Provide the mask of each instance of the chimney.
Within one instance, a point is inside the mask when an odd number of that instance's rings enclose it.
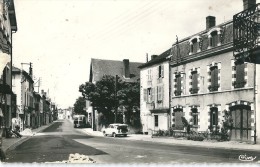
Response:
[[[151,55],[151,60],[157,57],[157,55]]]
[[[129,59],[125,59],[123,60],[123,64],[124,74],[125,78],[130,78],[130,70],[129,63]]]
[[[146,53],[146,62],[148,62],[148,53]]]
[[[29,71],[29,75],[32,77],[33,76],[32,67],[32,63],[30,63]]]
[[[207,16],[206,19],[206,29],[210,29],[210,28],[215,26],[216,24],[215,17],[213,16]]]
[[[246,10],[254,6],[255,4],[256,6],[256,0],[243,0],[244,11],[245,10]]]

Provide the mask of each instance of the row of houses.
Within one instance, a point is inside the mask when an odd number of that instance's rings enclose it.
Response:
[[[49,124],[58,118],[58,112],[57,105],[53,102],[52,102],[48,92],[41,90],[41,92],[37,91],[35,81],[34,83],[32,69],[30,62],[29,73],[22,69],[16,68],[18,67],[13,67],[12,74],[12,86],[14,101],[16,101],[12,111],[13,115],[13,122],[12,126],[19,125],[21,132],[25,128],[37,128],[43,125]]]
[[[43,91],[41,92],[35,91],[34,86],[34,79],[33,81],[31,62],[30,64],[29,73],[25,70],[13,67],[13,60],[14,58],[12,52],[13,45],[12,40],[13,34],[17,32],[17,24],[14,1],[12,0],[1,0],[0,3],[0,134],[4,135],[5,129],[19,125],[21,131],[28,127],[31,128],[35,128],[53,121],[57,116],[57,106],[52,102],[47,93]]]
[[[143,134],[151,134],[159,130],[184,130],[183,116],[191,126],[192,124],[192,130],[199,132],[222,128],[224,119],[225,113],[230,113],[233,121],[231,131],[231,140],[250,141],[259,142],[260,130],[260,96],[257,92],[257,86],[260,85],[260,56],[258,54],[252,54],[247,47],[249,43],[259,46],[258,39],[260,35],[258,31],[254,34],[255,30],[251,23],[252,19],[242,24],[243,20],[236,21],[240,29],[235,29],[236,26],[233,19],[216,26],[216,17],[209,15],[206,19],[206,26],[204,30],[180,40],[177,37],[175,43],[160,55],[151,55],[149,62],[147,54],[147,63],[129,63],[128,59],[121,61],[103,60],[95,59],[91,59],[89,82],[94,83],[102,78],[103,75],[117,75],[126,80],[136,82],[140,77],[140,114]],[[259,23],[256,18],[259,18],[259,5],[256,5],[256,0],[244,0],[244,13],[237,15],[248,19],[252,14],[253,22]],[[93,130],[98,124],[98,112],[94,110],[88,101],[86,106],[89,120],[92,124]],[[242,54],[237,54],[234,50],[239,47],[242,47]],[[238,46],[234,41],[238,40],[248,40],[240,42]],[[240,26],[252,26],[246,28]]]

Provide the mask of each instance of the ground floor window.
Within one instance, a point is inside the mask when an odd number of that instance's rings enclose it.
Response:
[[[184,125],[182,121],[182,117],[184,116],[183,111],[182,109],[176,109],[174,110],[175,126],[174,124],[175,128],[175,129],[179,130],[183,130],[184,129]]]
[[[158,127],[158,122],[159,124],[158,120],[159,122],[158,117],[158,115],[154,115],[154,119],[155,125],[154,123],[155,127]]]
[[[211,127],[219,125],[218,124],[218,108],[217,107],[214,107],[210,108],[210,125]]]
[[[198,126],[198,109],[196,108],[192,108],[191,111],[192,111],[191,114],[192,118],[191,122],[195,128],[196,127]]]

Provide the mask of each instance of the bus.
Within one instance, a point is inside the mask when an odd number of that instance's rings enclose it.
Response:
[[[87,127],[87,120],[85,115],[75,115],[73,116],[74,122],[74,128],[83,128]]]

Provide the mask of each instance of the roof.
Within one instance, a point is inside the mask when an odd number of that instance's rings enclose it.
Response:
[[[111,60],[97,59],[93,59],[92,57],[91,61],[90,74],[90,82],[93,82],[93,77],[95,81],[101,80],[104,75],[111,75],[113,76],[118,75],[123,81],[130,82],[136,82],[140,77],[140,70],[138,67],[144,63],[136,62],[129,62],[130,76],[130,78],[125,78],[124,75],[124,68],[123,61]]]
[[[13,31],[17,31],[17,23],[15,10],[14,1],[12,0],[10,0],[10,5],[8,9],[9,16],[10,20],[11,30]]]
[[[171,52],[171,49],[169,49],[167,50],[158,56],[152,59],[146,63],[145,63],[138,67],[141,68],[142,68],[150,66],[161,62],[166,61],[168,56],[170,56]]]
[[[164,61],[168,61],[167,58],[168,56],[172,56],[171,61],[171,65],[176,64],[183,63],[200,59],[207,56],[212,56],[215,54],[219,54],[220,51],[227,51],[227,49],[230,49],[230,46],[233,41],[233,21],[231,20],[229,21],[228,21],[205,30],[201,31],[197,33],[182,39],[177,42],[179,43],[174,43],[171,48],[170,48],[158,56],[156,58],[152,59],[146,63],[142,64],[139,68],[142,68],[150,66]],[[211,29],[219,27],[222,28],[223,33],[222,34],[221,41],[222,39],[222,45],[211,49],[207,49],[208,47],[209,42],[208,41],[208,36],[207,34]],[[190,51],[190,46],[189,41],[192,37],[196,37],[194,36],[198,36],[202,37],[202,51],[198,53],[190,55],[189,53]]]
[[[34,82],[31,76],[24,70],[23,71],[23,75],[29,80],[33,83],[34,83]],[[19,74],[21,73],[21,70],[18,68],[13,66],[12,69],[12,73]]]

